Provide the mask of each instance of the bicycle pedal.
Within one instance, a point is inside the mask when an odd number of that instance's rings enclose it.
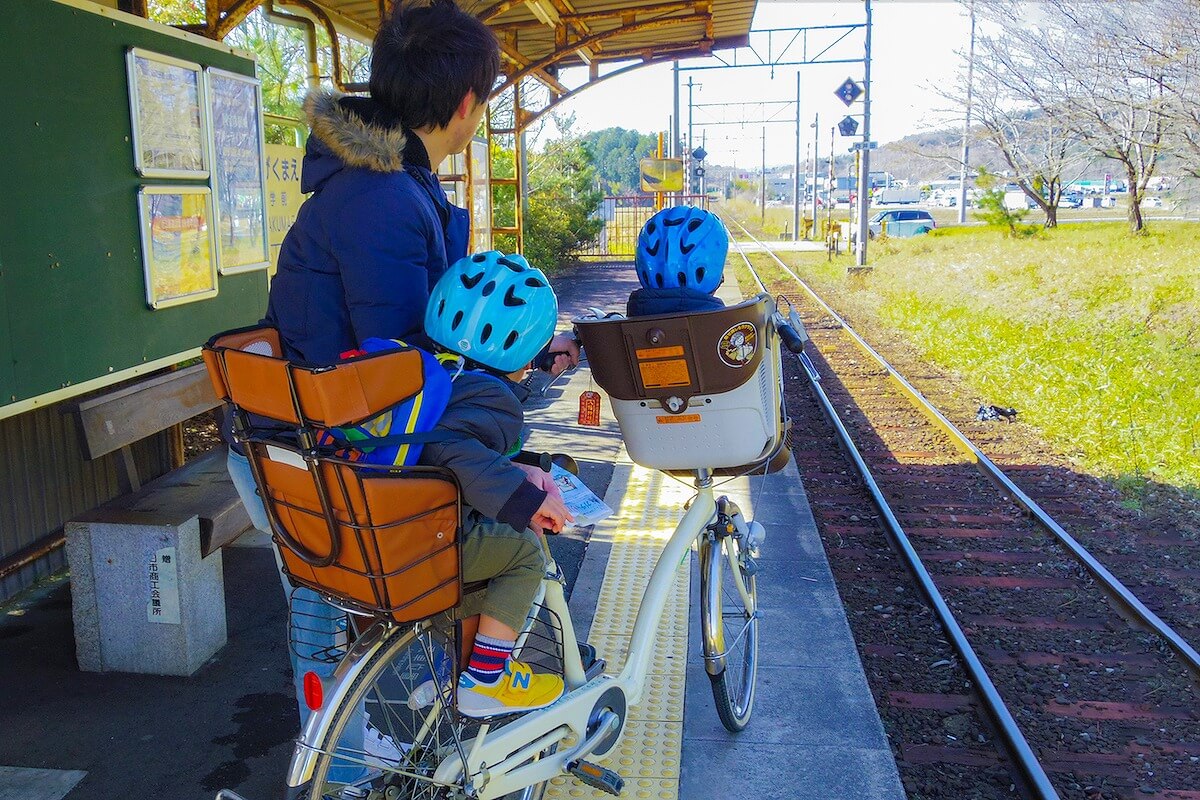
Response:
[[[615,772],[599,765],[583,760],[574,760],[567,765],[568,772],[581,782],[587,785],[618,797],[624,788],[624,780]]]

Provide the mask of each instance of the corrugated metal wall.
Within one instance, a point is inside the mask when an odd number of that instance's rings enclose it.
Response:
[[[61,404],[0,420],[0,561],[61,530],[66,521],[115,497],[120,493],[117,477],[119,452],[94,461],[85,461],[80,450],[76,419],[71,412],[72,404]],[[132,448],[142,482],[167,472],[171,463],[169,431],[138,443]],[[65,552],[60,549],[0,580],[0,602],[27,587],[38,579],[66,567]]]

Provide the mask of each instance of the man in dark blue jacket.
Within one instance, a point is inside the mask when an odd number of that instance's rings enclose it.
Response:
[[[284,240],[271,290],[266,320],[281,331],[287,356],[312,363],[334,363],[342,352],[358,347],[365,338],[408,338],[420,333],[428,292],[449,264],[467,254],[468,212],[449,203],[433,171],[447,156],[463,151],[477,128],[500,67],[496,38],[481,22],[444,0],[425,7],[400,7],[381,27],[373,47],[370,97],[348,97],[329,91],[315,91],[304,102],[311,130],[302,171],[302,191],[312,192]]]
[[[421,342],[423,317],[430,289],[450,264],[467,255],[469,214],[448,201],[434,171],[448,156],[464,151],[478,128],[500,67],[498,44],[488,27],[449,0],[437,0],[428,6],[396,5],[393,14],[382,24],[373,46],[369,97],[349,97],[330,91],[313,91],[303,106],[311,129],[302,171],[302,191],[311,194],[284,240],[270,292],[266,321],[280,330],[287,357],[311,363],[332,363],[370,337]],[[572,336],[560,334],[548,349],[560,354],[552,364],[555,374],[578,363],[579,353]]]

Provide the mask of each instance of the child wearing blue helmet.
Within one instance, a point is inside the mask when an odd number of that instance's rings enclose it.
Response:
[[[426,335],[437,347],[462,358],[447,407],[433,430],[451,433],[450,440],[425,444],[419,462],[449,468],[459,481],[465,508],[462,562],[463,581],[489,581],[479,611],[477,631],[470,658],[458,681],[459,711],[468,716],[481,717],[527,711],[548,706],[562,695],[564,683],[558,675],[533,674],[529,666],[511,658],[517,635],[531,607],[545,571],[544,551],[536,529],[560,530],[571,517],[557,495],[544,488],[544,474],[513,463],[509,457],[520,450],[524,422],[518,381],[553,335],[558,312],[557,299],[544,274],[521,258],[492,251],[463,258],[451,266],[433,287],[424,320]],[[474,628],[473,617],[463,625],[466,632]]]
[[[641,286],[630,295],[627,305],[627,315],[631,317],[713,310],[724,307],[723,301],[713,295],[723,280],[723,271],[728,249],[728,234],[723,224],[717,216],[703,209],[690,206],[679,206],[661,210],[647,221],[638,237],[635,259],[636,272]]]

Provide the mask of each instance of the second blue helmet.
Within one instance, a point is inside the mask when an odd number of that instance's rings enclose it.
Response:
[[[635,257],[636,269],[641,284],[648,288],[667,288],[686,287],[710,294],[721,284],[728,247],[728,234],[723,224],[717,216],[703,209],[689,206],[678,206],[661,210],[645,223],[638,237]]]
[[[489,251],[465,257],[451,265],[432,289],[425,317],[425,332],[435,343],[476,363],[501,373],[515,372],[531,362],[553,336],[558,314],[557,298],[543,272],[533,267],[520,255],[505,255],[497,251]]]

